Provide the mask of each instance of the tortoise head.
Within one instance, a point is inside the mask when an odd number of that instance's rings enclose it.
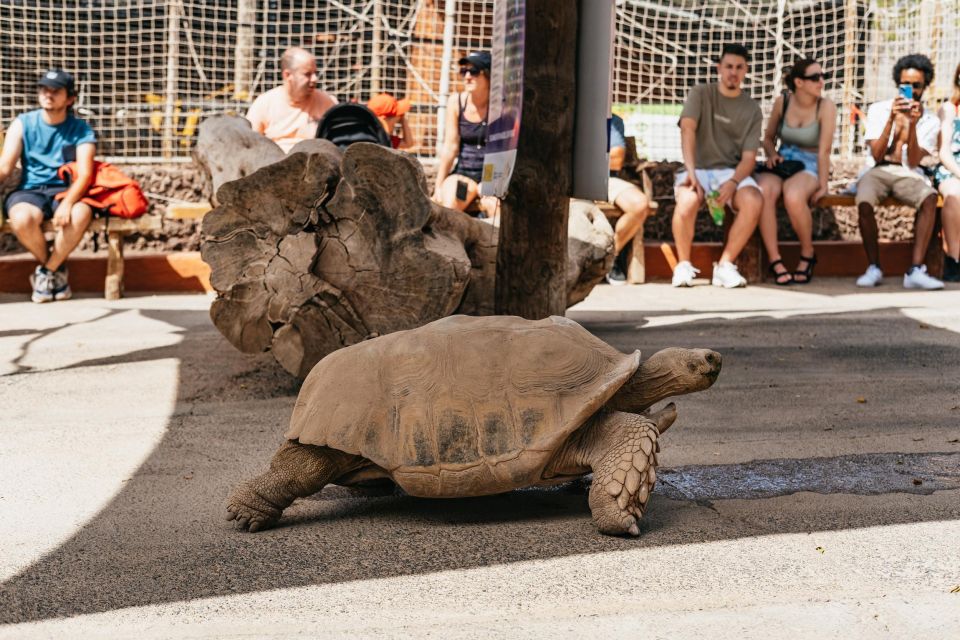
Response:
[[[668,348],[657,352],[642,364],[641,368],[644,373],[644,377],[651,381],[658,380],[668,382],[673,391],[672,395],[691,393],[709,388],[718,378],[722,365],[722,358],[719,353],[706,349]]]
[[[636,412],[642,412],[658,402],[671,396],[687,394],[707,389],[717,380],[723,362],[719,353],[705,349],[668,348],[659,351],[642,363],[634,375],[614,396],[610,402],[611,407],[617,410]]]

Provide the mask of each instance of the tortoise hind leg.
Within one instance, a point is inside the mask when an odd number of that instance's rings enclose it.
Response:
[[[588,448],[587,458],[593,471],[593,480],[589,493],[589,503],[594,520],[601,534],[639,536],[639,523],[656,480],[657,453],[657,439],[659,432],[666,429],[676,418],[676,406],[671,404],[657,413],[649,416],[617,412],[603,413],[581,442]]]
[[[227,520],[237,520],[241,528],[254,532],[270,527],[279,519],[282,511],[298,497],[306,497],[319,491],[331,481],[365,462],[363,458],[325,447],[301,444],[295,441],[287,441],[276,453],[272,459],[268,471],[237,486],[227,502]]]

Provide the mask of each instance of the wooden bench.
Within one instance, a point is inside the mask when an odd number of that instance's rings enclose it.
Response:
[[[767,260],[758,231],[753,234],[737,260],[738,269],[749,282],[763,282],[767,274]],[[943,197],[939,195],[937,205],[937,219],[925,259],[929,273],[935,277],[941,277],[943,271],[944,255],[942,243],[937,240],[940,224],[941,211],[943,204]],[[855,194],[840,193],[828,193],[817,202],[817,207],[856,207]],[[889,197],[880,203],[879,207],[900,207],[909,206]],[[725,239],[733,220],[733,215],[727,207],[724,223],[724,233]]]
[[[103,218],[95,218],[88,228],[88,232],[101,232],[106,231],[108,238],[108,246],[107,267],[104,290],[104,299],[115,300],[123,296],[124,286],[123,237],[135,233],[143,233],[162,230],[162,221],[159,215],[145,215],[134,219],[127,219],[115,217]],[[51,220],[43,223],[43,232],[56,232]],[[4,222],[0,228],[0,233],[13,233],[8,220]]]

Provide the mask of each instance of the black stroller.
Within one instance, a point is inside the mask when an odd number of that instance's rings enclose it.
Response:
[[[343,149],[356,142],[370,142],[391,148],[391,142],[389,136],[375,114],[365,106],[357,103],[340,103],[330,108],[318,124],[316,137],[329,140]]]

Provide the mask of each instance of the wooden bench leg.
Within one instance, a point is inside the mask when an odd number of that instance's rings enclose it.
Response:
[[[631,284],[641,284],[645,283],[645,267],[644,244],[644,230],[642,226],[631,240],[630,250],[628,254],[627,282]]]
[[[105,288],[104,297],[108,300],[116,300],[121,298],[123,294],[124,282],[123,241],[122,233],[115,231],[108,231],[108,249],[107,272],[105,280]]]

